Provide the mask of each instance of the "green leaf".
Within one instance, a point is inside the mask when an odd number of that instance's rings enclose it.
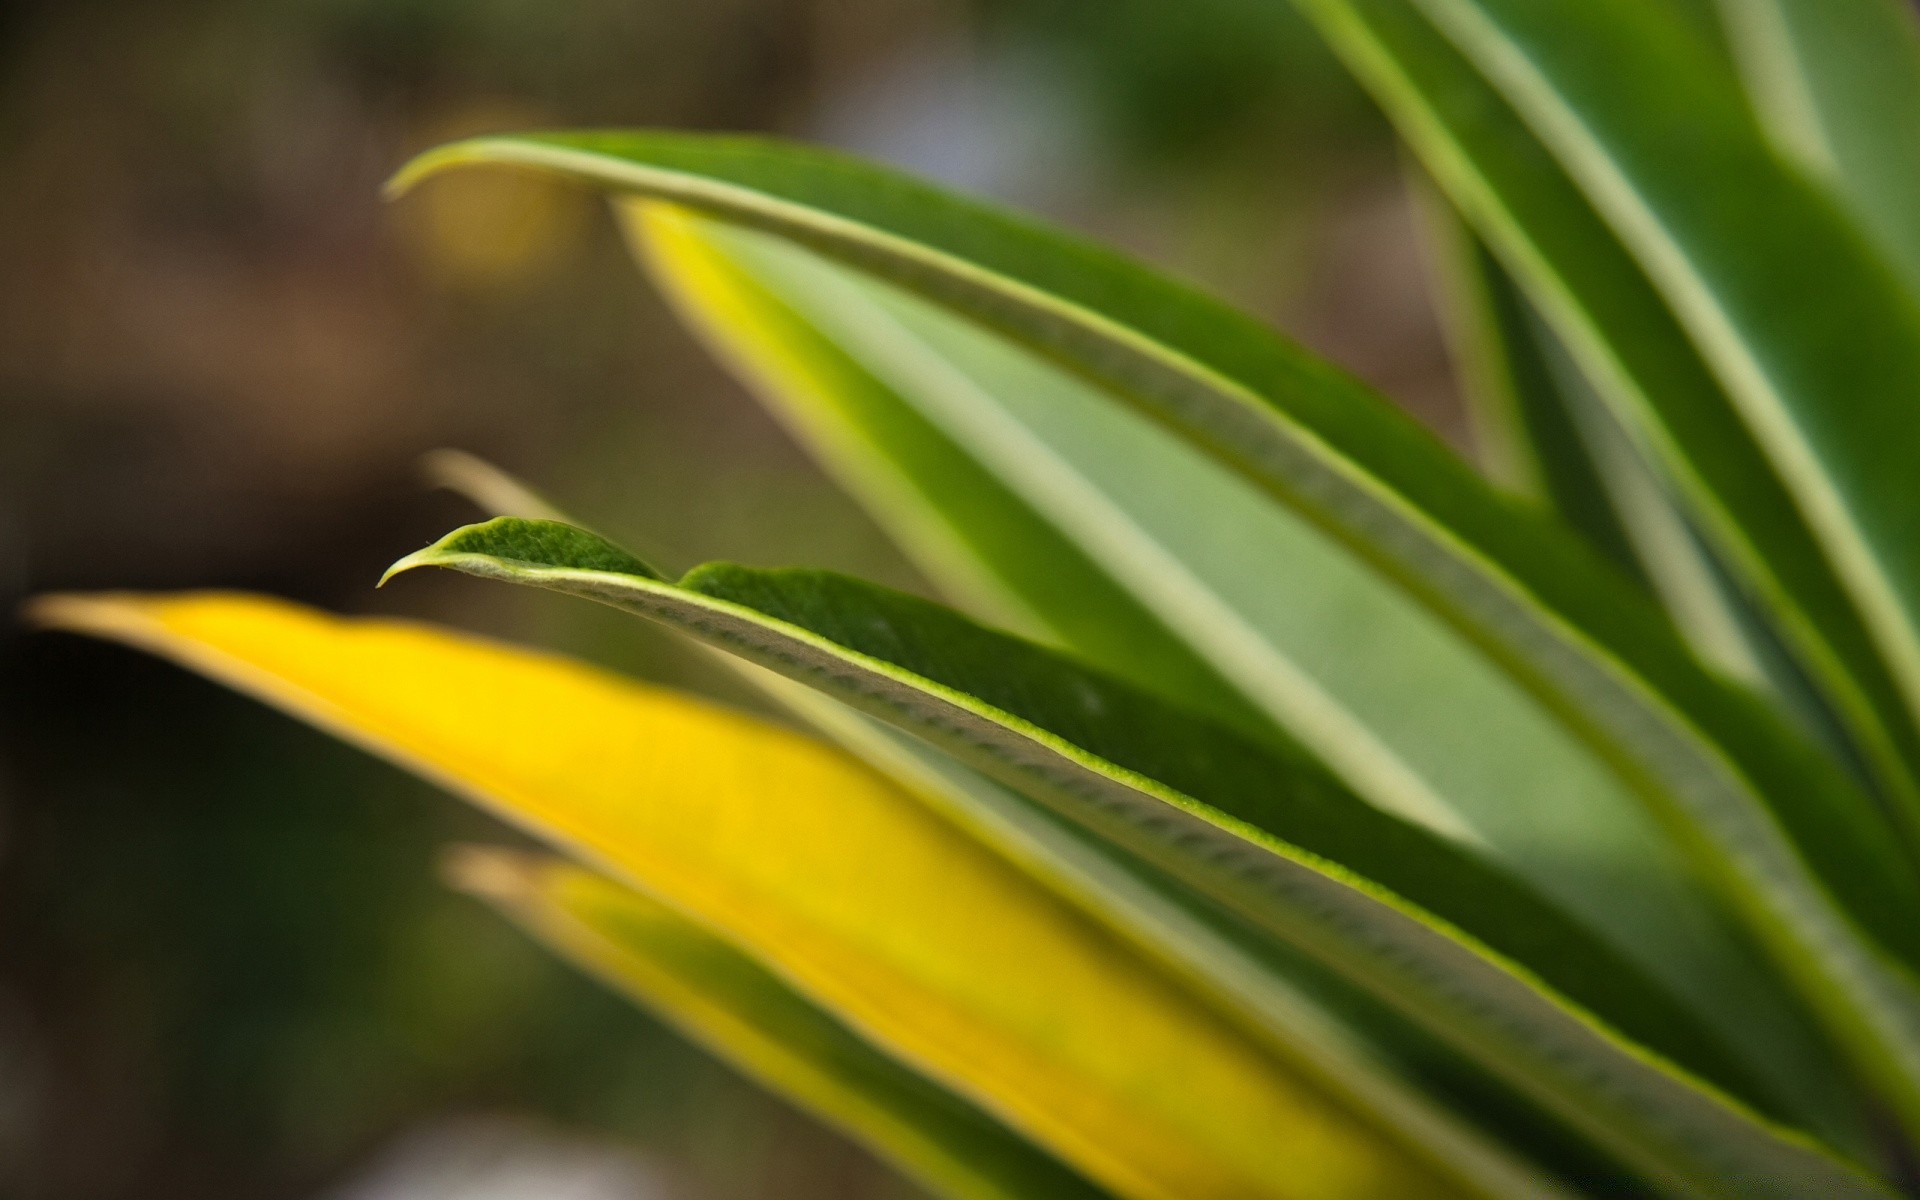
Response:
[[[1417,0],[1417,4],[1494,88],[1584,194],[1686,330],[1808,526],[1854,605],[1904,704],[1881,714],[1911,766],[1913,719],[1920,695],[1920,550],[1910,535],[1920,511],[1904,446],[1920,391],[1920,308],[1897,276],[1829,199],[1770,152],[1723,61],[1660,4],[1636,0],[1548,16],[1539,6],[1502,0]],[[1920,827],[1920,806],[1910,784],[1899,798],[1910,839]],[[1808,619],[1821,620],[1823,608],[1808,605]],[[1762,516],[1735,509],[1750,526]],[[1848,669],[1868,670],[1855,655]]]
[[[1920,33],[1911,4],[1896,0],[1719,0],[1732,41],[1763,124],[1777,145],[1836,191],[1915,290],[1920,290],[1920,136]]]
[[[656,210],[645,215],[655,269],[713,338],[786,349],[779,380],[795,407],[819,405],[816,393],[854,391],[922,421],[977,473],[1025,505],[1029,523],[1086,548],[1065,564],[1077,588],[1098,584],[1138,601],[1269,717],[1296,735],[1365,799],[1493,852],[1531,884],[1624,948],[1703,1012],[1809,1114],[1845,1106],[1846,1085],[1778,982],[1750,952],[1617,777],[1454,632],[1335,543],[1196,451],[1066,373],[924,302],[762,235]],[[1107,670],[1140,677],[1124,642],[1064,639]],[[946,520],[972,527],[982,518],[960,490],[938,498]],[[792,366],[822,344],[838,369],[796,378]],[[869,419],[863,427],[878,440],[898,426]]]
[[[1920,818],[1919,747],[1898,685],[1877,652],[1864,621],[1782,481],[1654,287],[1554,159],[1489,85],[1410,5],[1399,0],[1310,0],[1330,36],[1385,103],[1436,179],[1523,281],[1639,453],[1675,489],[1688,517],[1759,608],[1821,697],[1818,709],[1833,713],[1908,827]],[[1911,860],[1887,868],[1912,874]]]
[[[1571,1179],[1604,1178],[1613,1167],[1583,1148],[1555,1144],[1542,1125],[1529,1125],[1515,1141],[1512,1114],[1462,1099],[1461,1076],[1480,1088],[1499,1085],[1409,1026],[1156,868],[1021,793],[1001,785],[925,742],[807,686],[745,660],[721,654],[774,700],[1080,905],[1083,910],[1245,1021],[1249,1031],[1322,1082],[1324,1087],[1449,1166],[1484,1195],[1540,1200],[1562,1191],[1540,1172],[1543,1165]],[[1409,1075],[1435,1075],[1442,1088]],[[1507,1134],[1505,1147],[1487,1138]],[[1523,1147],[1532,1164],[1515,1157]],[[1412,1053],[1418,1069],[1402,1061]]]
[[[764,694],[1079,905],[1083,912],[1187,980],[1192,987],[1234,1013],[1289,1062],[1299,1063],[1331,1093],[1452,1168],[1484,1195],[1532,1200],[1557,1194],[1557,1186],[1473,1125],[1490,1119],[1482,1102],[1463,1120],[1460,1076],[1471,1072],[1471,1086],[1491,1087],[1485,1076],[1373,1006],[1360,1015],[1351,988],[1327,998],[1328,982],[1309,966],[1163,873],[1030,799],[979,774],[923,741],[838,702],[824,693],[702,643],[697,643]],[[500,514],[566,520],[543,499],[538,513],[525,512],[532,489],[480,460],[467,459],[445,482],[484,509],[521,509]],[[1554,1142],[1541,1125],[1528,1125],[1517,1142],[1535,1156],[1551,1150],[1554,1170],[1575,1178],[1599,1178],[1611,1169],[1592,1155]],[[1399,1059],[1417,1056],[1417,1072],[1443,1076],[1444,1094],[1406,1077],[1406,1065],[1382,1060],[1383,1048]],[[1514,1118],[1504,1109],[1490,1115],[1498,1134],[1512,1135]],[[1352,1028],[1357,1014],[1367,1027]]]
[[[1428,223],[1448,286],[1444,304],[1465,378],[1463,390],[1483,443],[1492,449],[1495,478],[1544,504],[1652,590],[1702,658],[1744,682],[1762,683],[1767,673],[1720,565],[1711,560],[1669,488],[1590,389],[1565,350],[1487,246],[1438,199],[1427,196]]]
[[[657,204],[628,210],[629,227],[681,314],[888,529],[926,575],[977,612],[1039,638],[1073,645],[1135,681],[1258,732],[1272,733],[1271,723],[1070,538],[842,346],[833,342],[725,251],[724,230]]]
[[[639,888],[734,945],[888,1053],[957,1092],[1114,1193],[1143,1200],[1364,1200],[1373,1196],[1458,1197],[1449,1169],[1332,1098],[1314,1080],[1032,877],[852,757],[774,725],[554,657],[403,621],[343,620],[265,598],[213,593],[170,597],[45,597],[35,605],[39,620],[143,647],[234,686],[446,785],[620,882]]]
[[[1617,768],[1765,944],[1893,1104],[1920,1124],[1920,1037],[1912,986],[1861,937],[1854,921],[1911,961],[1920,960],[1920,928],[1898,916],[1918,904],[1914,876],[1887,848],[1872,804],[1791,728],[1698,666],[1657,611],[1573,543],[1500,497],[1401,412],[1242,315],[1090,246],[848,158],[754,139],[619,133],[526,135],[461,142],[415,160],[395,187],[459,163],[502,162],[558,172],[625,193],[663,198],[731,221],[767,229],[895,281],[1039,349],[1150,413],[1353,548],[1472,639]]]
[[[1612,505],[1579,428],[1567,408],[1547,352],[1533,328],[1529,304],[1486,246],[1422,179],[1409,181],[1419,199],[1431,253],[1440,309],[1473,431],[1476,456],[1485,472],[1500,486],[1547,506],[1623,570],[1645,582],[1621,518]]]
[[[500,850],[468,848],[448,861],[449,876],[457,885],[489,901],[549,946],[645,1006],[689,1037],[772,1089],[848,1132],[898,1167],[945,1196],[999,1200],[1099,1197],[1106,1194],[1012,1133],[981,1110],[886,1055],[750,957],[666,906],[610,879],[561,861]]]
[[[1128,848],[1247,917],[1393,1007],[1642,1170],[1675,1182],[1698,1177],[1759,1179],[1758,1171],[1825,1169],[1755,1117],[1615,1039],[1553,991],[1574,995],[1671,1057],[1737,1088],[1741,1073],[1712,1049],[1711,1036],[1621,959],[1536,898],[1435,836],[1353,799],[1309,762],[1288,759],[1043,649],[986,629],[927,602],[830,574],[709,565],[674,583],[572,566],[608,555],[597,535],[552,524],[504,518],[465,529],[398,563],[390,574],[430,564],[581,595],[658,619],[912,731]]]
[[[1370,86],[1452,199],[1528,286],[1589,375],[1684,490],[1689,507],[1728,562],[1755,589],[1894,797],[1911,797],[1912,735],[1903,700],[1811,533],[1766,461],[1649,283],[1557,163],[1501,98],[1412,5],[1399,0],[1306,0],[1325,33]],[[1812,929],[1829,921],[1797,863],[1764,849],[1722,882],[1781,963],[1824,1014],[1833,1033],[1907,1120],[1920,1125],[1920,1026],[1910,974],[1885,972],[1837,926],[1830,941]],[[1643,656],[1634,661],[1743,774],[1748,786],[1771,797],[1774,812],[1832,892],[1848,897],[1850,871],[1873,871],[1891,891],[1876,902],[1860,890],[1843,900],[1853,917],[1910,965],[1914,922],[1897,929],[1895,914],[1914,912],[1911,865],[1870,805],[1854,790],[1812,781],[1832,766],[1763,765],[1771,740],[1747,703]],[[1715,841],[1744,841],[1748,819],[1716,801],[1687,807],[1719,829]],[[1828,792],[1825,818],[1807,812],[1780,790],[1784,771]],[[1700,62],[1648,71],[1646,78],[1713,70],[1710,54]]]

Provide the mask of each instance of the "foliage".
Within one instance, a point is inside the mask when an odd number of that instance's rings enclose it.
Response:
[[[725,655],[826,742],[546,657],[413,626],[337,620],[238,595],[49,597],[42,618],[156,650],[395,759],[518,822],[573,862],[468,851],[454,876],[577,959],[940,1189],[973,1196],[1893,1195],[1920,1185],[1920,498],[1909,467],[1920,416],[1920,271],[1914,264],[1920,33],[1893,0],[1725,0],[1724,27],[1682,0],[1301,0],[1304,11],[1388,113],[1438,191],[1434,224],[1496,485],[1381,398],[1244,315],[1092,245],[875,167],[800,145],[658,132],[487,137],[429,152],[398,183],[470,163],[508,164],[579,180],[609,193],[648,269],[695,328],[886,525],[963,612],[824,572],[705,565],[675,579],[577,524],[518,514],[457,531],[393,569],[438,566],[588,597],[673,628]]]

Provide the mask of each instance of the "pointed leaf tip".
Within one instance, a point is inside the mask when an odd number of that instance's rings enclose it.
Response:
[[[646,562],[592,532],[560,521],[506,516],[461,527],[431,545],[397,560],[383,575],[381,584],[401,573],[423,566],[479,567],[484,575],[487,562],[502,562],[520,566],[595,570],[664,581],[664,575]]]

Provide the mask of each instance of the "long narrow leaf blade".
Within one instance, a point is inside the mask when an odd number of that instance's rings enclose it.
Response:
[[[1423,1163],[1311,1087],[1219,1015],[1017,868],[845,754],[762,722],[562,660],[404,622],[341,620],[264,598],[208,593],[174,598],[68,597],[41,601],[40,620],[142,646],[224,681],[452,788],[615,878],[642,888],[740,948],[886,1050],[972,1099],[1115,1193],[1144,1198],[1447,1196],[1460,1194]]]
[[[1678,1186],[1732,1170],[1745,1187],[1799,1157],[1779,1135],[1714,1095],[1616,1043],[1538,979],[1543,975],[1682,1061],[1739,1088],[1687,1017],[1575,925],[1441,840],[1350,798],[1306,763],[1284,759],[1041,649],[975,625],[926,602],[819,572],[766,572],[722,565],[698,569],[675,586],[639,564],[614,572],[575,565],[606,562],[620,553],[593,534],[547,523],[502,519],[465,529],[395,565],[394,571],[437,565],[582,595],[656,618],[915,731],[984,771],[1038,796],[1252,919],[1456,1047],[1622,1157]],[[1818,1170],[1818,1159],[1806,1159],[1790,1169]]]
[[[1092,1199],[1105,1194],[1013,1134],[980,1110],[884,1054],[752,959],[672,909],[606,877],[554,859],[471,847],[449,862],[454,883],[492,903],[542,941],[647,1007],[691,1038],[774,1090],[845,1130],[943,1195],[970,1200]]]
[[[1465,837],[1478,810],[1441,772],[1472,773],[1459,756],[1419,755],[1392,741],[1399,728],[1434,729],[1461,698],[1414,698],[1411,712],[1388,712],[1392,700],[1410,695],[1397,676],[1410,655],[1370,576],[1265,499],[1184,446],[1043,363],[930,308],[790,246],[653,205],[634,213],[655,274],[714,339],[763,347],[777,340],[787,359],[833,356],[839,369],[832,379],[815,369],[801,386],[785,371],[780,390],[886,397],[888,419],[864,421],[868,436],[897,444],[895,412],[942,440],[941,462],[984,484],[930,499],[953,525],[992,533],[996,514],[981,511],[981,496],[1020,505],[1020,575],[978,563],[1056,619],[1059,640],[1117,674],[1231,719],[1264,733],[1276,722],[1317,751],[1378,805]],[[1167,644],[1206,673],[1212,688],[1201,694],[1151,667],[1174,656]],[[1348,647],[1344,629],[1368,628],[1372,647]],[[1145,622],[1105,621],[1103,611],[1140,611]],[[1543,782],[1579,775],[1557,764],[1536,773]],[[1499,784],[1476,783],[1491,791],[1515,783],[1510,760]],[[1355,690],[1378,698],[1371,708],[1353,703]],[[1457,657],[1434,673],[1462,675]],[[1478,707],[1499,707],[1497,697],[1475,695]]]
[[[1485,1196],[1543,1200],[1566,1193],[1550,1176],[1583,1181],[1619,1170],[1579,1140],[1556,1129],[1552,1146],[1539,1132],[1550,1124],[1543,1118],[1515,1140],[1508,1110],[1489,1113],[1462,1103],[1457,1084],[1466,1076],[1477,1087],[1495,1087],[1486,1075],[1347,988],[1329,989],[1328,976],[1171,876],[1052,809],[976,771],[927,742],[789,678],[726,654],[778,703],[1066,895],[1120,936],[1244,1019],[1251,1032],[1270,1041],[1284,1059],[1302,1064],[1330,1089],[1448,1166]],[[1409,1048],[1432,1080],[1408,1078],[1400,1059]]]
[[[1526,286],[1619,424],[1677,491],[1690,519],[1766,615],[1894,804],[1896,814],[1920,815],[1920,751],[1897,680],[1873,644],[1866,622],[1772,464],[1651,282],[1553,157],[1498,94],[1407,0],[1302,0],[1392,114],[1430,172]],[[1910,863],[1891,865],[1911,875]]]
[[[1898,1109],[1920,1122],[1920,1034],[1909,983],[1883,961],[1859,926],[1915,962],[1920,931],[1894,915],[1911,910],[1916,883],[1882,843],[1872,805],[1793,731],[1697,666],[1660,615],[1587,554],[1504,501],[1401,413],[1241,315],[1091,247],[850,159],[763,141],[664,134],[557,134],[485,139],[444,148],[414,162],[397,186],[461,162],[505,162],[560,172],[621,192],[662,198],[794,239],[903,284],[1022,340],[1112,388],[1349,544],[1464,632],[1620,769],[1780,962]]]

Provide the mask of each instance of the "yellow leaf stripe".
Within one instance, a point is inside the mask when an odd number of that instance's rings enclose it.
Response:
[[[440,781],[668,904],[740,947],[869,1038],[980,1105],[1117,1193],[1142,1199],[1419,1197],[1454,1194],[1424,1164],[1296,1077],[1235,1026],[1076,909],[882,777],[835,749],[742,715],[559,659],[408,623],[340,620],[271,599],[200,593],[175,598],[69,597],[41,601],[40,620],[140,645],[235,686]]]
[[[448,858],[447,874],[452,885],[482,897],[571,961],[633,998],[735,1066],[842,1128],[941,1194],[971,1200],[1096,1200],[1105,1195],[949,1092],[890,1059],[738,950],[657,901],[595,873],[545,856],[465,846]]]

